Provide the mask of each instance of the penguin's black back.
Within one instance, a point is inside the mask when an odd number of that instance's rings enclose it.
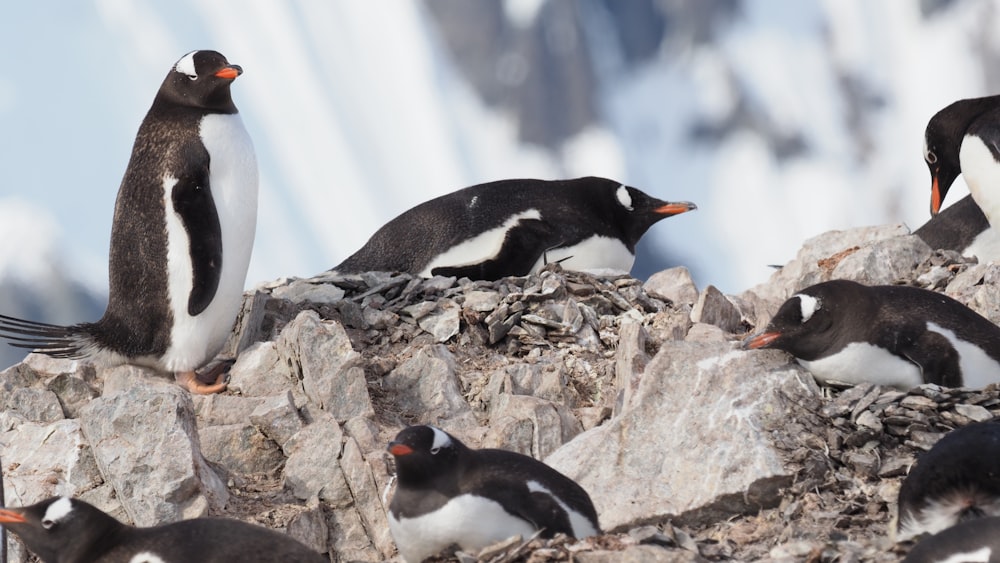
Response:
[[[471,186],[422,203],[398,216],[378,230],[362,248],[333,269],[343,273],[356,273],[375,270],[419,273],[438,255],[478,234],[501,226],[514,215],[533,209],[539,212],[541,220],[522,220],[520,228],[531,229],[531,244],[522,249],[524,269],[505,275],[526,275],[530,267],[546,249],[574,244],[596,234],[619,238],[632,253],[639,239],[655,220],[639,225],[627,225],[616,219],[617,206],[613,205],[614,192],[622,183],[598,177],[586,177],[577,179],[548,181],[529,179],[504,180]]]
[[[991,228],[988,220],[971,195],[967,195],[932,218],[913,233],[922,239],[930,248],[952,250],[961,253],[969,247],[984,230]]]
[[[963,563],[967,562],[1000,563],[1000,517],[990,517],[966,521],[923,539],[913,547],[904,559],[902,563]]]

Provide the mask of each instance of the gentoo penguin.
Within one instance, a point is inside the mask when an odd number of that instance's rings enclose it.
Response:
[[[903,563],[1000,563],[1000,517],[989,517],[965,521],[922,540],[914,546],[903,560]]]
[[[395,458],[397,473],[397,487],[390,504],[389,517],[390,530],[403,559],[410,563],[419,562],[454,543],[464,550],[475,550],[518,534],[526,539],[541,529],[541,537],[549,538],[560,532],[580,539],[600,533],[596,511],[586,491],[572,480],[543,463],[525,455],[498,449],[472,450],[448,433],[431,426],[411,426],[401,431],[389,445],[388,450]]]
[[[781,306],[764,331],[747,338],[742,345],[747,349],[774,348],[789,352],[820,381],[834,380],[851,383],[868,382],[908,389],[923,383],[935,383],[943,386],[981,388],[993,382],[1000,382],[1000,328],[962,304],[940,293],[907,286],[866,286],[849,280],[833,280],[808,287],[791,297]]]
[[[897,541],[905,541],[924,533],[935,534],[964,520],[989,516],[1000,516],[1000,423],[990,421],[971,424],[948,433],[927,452],[919,457],[916,464],[902,483],[898,498],[898,512]]]
[[[958,252],[964,256],[976,256],[982,264],[1000,259],[1000,231],[991,227],[988,220],[971,195],[967,195],[952,205],[942,210],[914,232],[920,238],[933,249],[944,249]]]
[[[570,180],[548,181],[528,179],[505,180],[472,186],[425,202],[403,213],[379,229],[362,248],[333,269],[341,273],[356,273],[368,271],[399,271],[427,277],[438,275],[494,280],[507,276],[524,276],[554,261],[569,270],[629,272],[634,261],[636,243],[652,225],[663,218],[696,209],[694,204],[687,202],[667,202],[652,197],[637,189],[604,178],[586,177]]]
[[[258,173],[253,145],[231,98],[230,85],[243,70],[215,51],[194,51],[183,56],[168,73],[138,131],[130,159],[118,193],[112,227],[109,266],[109,304],[101,320],[69,326],[59,326],[0,316],[0,335],[18,347],[27,348],[56,357],[91,360],[104,365],[130,363],[176,373],[178,381],[196,393],[217,393],[226,387],[221,380],[209,385],[198,381],[193,371],[214,358],[226,341],[238,313],[255,231],[258,184]]]
[[[929,121],[925,131],[924,148],[924,157],[932,178],[931,214],[937,214],[949,189],[959,174],[963,175],[973,197],[992,226],[996,228],[1000,219],[1000,129],[1000,95],[980,98],[959,100],[939,111]]]
[[[19,537],[26,546],[46,563],[228,563],[232,562],[251,563],[289,562],[298,563],[328,563],[328,559],[285,534],[237,520],[218,518],[196,518],[148,528],[138,528],[126,525],[86,502],[68,497],[54,497],[26,507],[0,509],[0,521]]]

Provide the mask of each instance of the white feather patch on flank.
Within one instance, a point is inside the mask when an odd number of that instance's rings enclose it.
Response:
[[[915,511],[905,511],[900,517],[896,541],[903,541],[911,539],[925,533],[936,534],[959,523],[964,512],[974,506],[986,516],[1000,516],[1000,502],[991,495],[969,490],[953,492],[937,498],[928,498],[926,505],[922,509]]]
[[[820,304],[818,299],[812,296],[804,294],[797,294],[793,296],[798,297],[800,301],[802,323],[807,322],[819,308]]]
[[[907,390],[923,383],[922,373],[917,365],[891,353],[886,349],[863,342],[852,342],[837,353],[812,361],[797,358],[798,362],[807,369],[820,381],[836,381],[848,383],[856,383],[867,382],[885,386],[892,386],[902,390]]]
[[[542,218],[539,210],[532,208],[512,216],[499,226],[481,233],[472,238],[453,246],[435,258],[418,274],[423,277],[431,277],[432,270],[439,267],[457,267],[477,264],[495,258],[500,251],[508,231],[517,226],[522,220],[538,220]]]
[[[63,496],[48,506],[43,517],[43,522],[49,522],[56,523],[67,516],[72,510],[72,503],[69,497]]]
[[[636,258],[618,238],[594,235],[574,245],[547,250],[538,260],[531,269],[532,273],[539,271],[547,264],[558,262],[563,269],[599,274],[616,273],[629,273]]]
[[[981,138],[975,135],[965,135],[960,148],[960,159],[962,174],[974,199],[981,209],[993,228],[997,228],[1000,223],[1000,190],[994,189],[1000,182],[1000,165],[990,150],[984,143]]]
[[[952,331],[940,326],[933,322],[927,321],[927,330],[943,335],[960,354],[960,367],[962,374],[962,386],[971,388],[980,389],[985,387],[991,383],[1000,382],[1000,364],[977,346],[961,339]]]
[[[174,68],[176,72],[178,72],[187,76],[193,80],[198,78],[195,65],[193,58],[198,51],[193,51],[183,56],[176,64]]]
[[[434,439],[432,445],[432,450],[436,450],[446,446],[450,446],[452,443],[450,436],[445,432],[435,427],[431,426],[430,427],[434,433]]]
[[[992,551],[990,547],[983,547],[977,550],[969,552],[962,552],[954,553],[943,559],[938,560],[937,563],[989,563]]]
[[[616,190],[616,197],[620,204],[627,210],[632,211],[633,209],[633,202],[631,197],[626,186],[622,185]]]
[[[137,554],[132,557],[129,561],[129,563],[166,563],[164,559],[151,552],[145,551]]]
[[[571,508],[556,495],[538,482],[530,479],[527,484],[529,491],[547,494],[555,500],[568,516],[574,537],[578,539],[596,535],[598,532],[588,518],[582,514]]]

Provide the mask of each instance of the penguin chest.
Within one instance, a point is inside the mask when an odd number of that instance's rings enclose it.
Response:
[[[798,362],[811,372],[819,381],[836,381],[850,383],[867,382],[904,389],[909,389],[923,383],[921,371],[917,365],[898,356],[886,349],[866,342],[853,342],[835,353],[810,361],[799,358]]]
[[[202,366],[219,351],[227,339],[239,310],[255,233],[258,189],[258,171],[253,146],[238,114],[211,114],[202,119],[199,132],[201,140],[209,156],[208,190],[210,197],[203,214],[209,224],[214,214],[219,229],[213,231],[212,244],[221,245],[221,253],[212,253],[213,264],[195,264],[207,255],[194,250],[207,241],[199,239],[207,234],[190,224],[173,204],[171,195],[179,179],[167,173],[163,179],[166,214],[169,300],[173,321],[169,346],[161,361],[164,369],[171,371],[190,371]],[[191,307],[192,291],[196,291],[196,274],[213,268],[217,269],[218,282],[213,291],[208,291],[198,307]]]
[[[1000,192],[997,188],[1000,183],[1000,164],[990,149],[978,135],[966,135],[961,145],[959,156],[963,176],[976,203],[980,207],[994,229],[1000,227]]]
[[[532,268],[531,272],[537,272],[547,264],[559,263],[564,269],[598,274],[607,273],[615,274],[630,273],[634,260],[634,254],[617,238],[598,235],[594,235],[572,245],[546,250]]]
[[[526,520],[510,515],[498,502],[476,495],[464,494],[451,499],[437,510],[415,517],[397,517],[392,510],[388,515],[390,530],[402,557],[409,563],[415,563],[437,553],[451,544],[458,544],[463,550],[476,551],[495,542],[517,535],[527,538],[536,531]]]

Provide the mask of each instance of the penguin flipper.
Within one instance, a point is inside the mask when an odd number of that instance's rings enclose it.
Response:
[[[931,331],[924,331],[916,340],[913,345],[902,351],[905,357],[920,367],[924,383],[932,383],[948,387],[958,387],[962,385],[962,378],[959,355],[949,340],[942,334]]]
[[[0,315],[0,338],[5,338],[10,346],[31,350],[57,358],[74,359],[79,359],[87,356],[88,339],[83,325],[67,326],[57,325],[26,320],[8,316]]]
[[[549,225],[543,221],[535,219],[520,220],[522,221],[508,231],[498,253],[493,257],[478,263],[459,266],[441,266],[431,270],[432,275],[464,277],[474,280],[486,280],[493,281],[508,276],[524,276],[530,273],[531,269],[545,250],[551,250],[554,234]]]
[[[222,270],[222,235],[221,226],[216,207],[210,190],[208,169],[204,169],[190,175],[185,175],[177,181],[172,190],[171,197],[174,210],[180,217],[188,236],[192,270],[192,286],[188,302],[188,314],[195,316],[204,311],[213,300],[220,282]]]

